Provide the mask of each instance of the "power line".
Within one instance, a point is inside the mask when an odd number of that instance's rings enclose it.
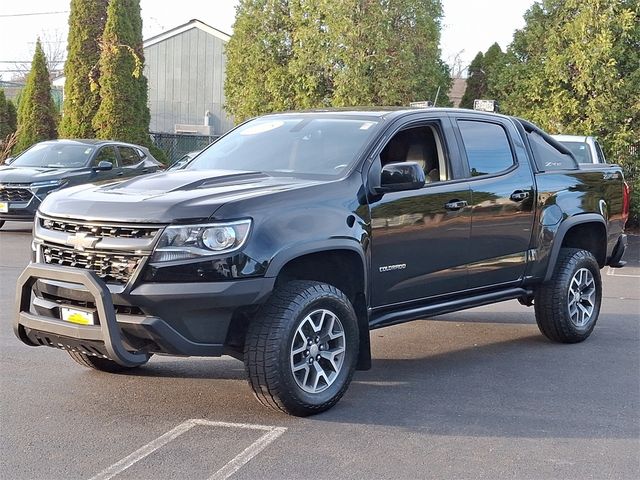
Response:
[[[28,13],[6,14],[0,14],[0,18],[18,17],[29,16],[50,15],[65,14],[70,12],[68,11],[53,11],[49,12],[36,12]]]

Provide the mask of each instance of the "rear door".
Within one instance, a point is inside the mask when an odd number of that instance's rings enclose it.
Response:
[[[461,150],[466,158],[471,196],[471,229],[469,249],[468,288],[489,287],[518,282],[524,275],[531,238],[535,210],[533,173],[520,135],[508,119],[502,117],[457,115],[453,120],[458,130]]]
[[[117,147],[119,154],[124,177],[131,177],[148,173],[154,170],[144,164],[143,158],[140,154],[140,151],[132,147],[120,145]]]
[[[412,301],[463,290],[467,287],[466,269],[468,245],[470,232],[470,206],[471,197],[468,182],[456,168],[460,161],[449,119],[440,115],[436,118],[412,121],[398,127],[375,160],[372,171],[388,162],[416,161],[424,168],[427,182],[422,189],[387,193],[370,202],[372,233],[371,259],[373,298],[374,308]]]

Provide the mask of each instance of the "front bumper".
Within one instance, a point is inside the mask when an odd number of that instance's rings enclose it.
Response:
[[[0,221],[33,221],[37,210],[41,202],[34,194],[28,202],[8,202],[8,212],[0,212]]]
[[[261,304],[271,292],[275,278],[258,278],[227,282],[164,284],[144,283],[129,291],[111,290],[93,271],[47,264],[30,264],[18,278],[16,302],[17,313],[13,328],[16,336],[30,346],[45,345],[105,357],[125,366],[131,366],[141,363],[152,353],[159,353],[188,356],[218,356],[223,354],[228,329],[234,312],[240,307]],[[79,325],[62,320],[60,314],[61,306],[88,308],[96,312],[99,325]]]

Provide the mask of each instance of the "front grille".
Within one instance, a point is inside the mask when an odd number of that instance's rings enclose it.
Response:
[[[94,236],[104,238],[108,237],[127,238],[153,238],[161,228],[153,226],[110,225],[93,224],[72,222],[61,220],[45,218],[40,218],[41,226],[46,229],[51,230],[69,233],[88,233]]]
[[[126,254],[113,252],[101,251],[79,251],[69,248],[51,245],[43,243],[41,252],[43,263],[59,265],[92,270],[104,281],[108,283],[126,284],[137,268],[143,257],[139,255]]]
[[[5,202],[29,202],[32,197],[32,193],[30,190],[23,188],[0,188],[0,201]]]

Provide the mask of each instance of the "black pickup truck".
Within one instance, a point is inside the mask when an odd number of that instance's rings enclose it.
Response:
[[[623,230],[628,212],[628,190],[618,165],[578,166],[571,152],[527,120],[461,109],[424,109],[325,111],[268,115],[244,123],[212,144],[182,169],[104,185],[74,187],[49,195],[40,207],[34,227],[33,260],[18,279],[15,333],[26,345],[60,347],[81,365],[111,373],[141,366],[154,354],[204,356],[232,355],[244,361],[250,385],[262,404],[296,415],[308,415],[328,409],[344,395],[355,369],[371,368],[369,330],[385,326],[510,299],[535,307],[535,317],[542,333],[552,341],[570,343],[586,340],[598,319],[602,292],[600,268],[622,266],[626,240]]]

